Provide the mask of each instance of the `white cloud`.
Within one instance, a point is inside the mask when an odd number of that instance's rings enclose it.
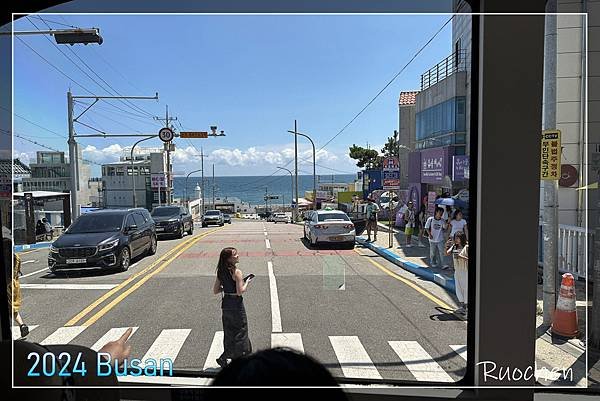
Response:
[[[28,164],[32,162],[35,162],[36,158],[36,152],[34,151],[25,152],[15,149],[13,149],[13,158],[17,158],[21,161],[26,164]],[[8,151],[4,152],[8,155]],[[2,158],[6,158],[8,157],[4,157],[2,154]]]
[[[120,156],[124,154],[125,148],[118,144],[113,144],[109,146],[101,149],[99,149],[92,145],[88,145],[82,150],[83,158],[97,163],[108,163],[118,161]]]

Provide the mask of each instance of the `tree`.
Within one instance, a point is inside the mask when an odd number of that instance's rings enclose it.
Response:
[[[364,148],[353,144],[353,146],[349,148],[349,156],[353,159],[357,160],[356,166],[360,167],[375,168],[381,167],[383,158],[378,154],[377,150]]]
[[[383,149],[382,147],[381,152],[383,155],[390,156],[399,157],[399,148],[398,135],[399,135],[397,130],[394,130],[394,133],[392,137],[388,137],[387,141]]]

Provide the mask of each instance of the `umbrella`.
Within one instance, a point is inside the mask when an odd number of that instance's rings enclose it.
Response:
[[[457,198],[440,198],[435,201],[436,206],[437,205],[452,206],[459,208],[465,208],[467,207],[467,203]]]

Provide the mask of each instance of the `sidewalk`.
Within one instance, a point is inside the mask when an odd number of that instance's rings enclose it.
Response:
[[[576,289],[578,324],[580,332],[580,337],[570,340],[559,339],[551,333],[549,326],[543,325],[542,312],[542,294],[543,284],[537,284],[537,307],[536,326],[537,330],[536,351],[536,360],[541,367],[545,367],[550,370],[554,367],[572,367],[575,383],[569,382],[551,382],[555,378],[548,376],[548,382],[539,377],[540,384],[556,385],[560,384],[568,386],[585,386],[585,359],[589,357],[588,377],[590,386],[600,386],[600,353],[592,350],[586,355],[585,337],[586,329],[586,300],[586,287],[585,282],[576,280]],[[392,244],[390,248],[388,227],[380,223],[378,232],[377,241],[366,242],[366,232],[361,236],[357,238],[357,242],[371,249],[383,257],[402,268],[411,272],[422,278],[432,281],[444,288],[455,298],[454,290],[453,268],[444,270],[429,267],[429,245],[427,239],[424,239],[423,247],[419,247],[417,238],[413,235],[411,248],[406,246],[406,237],[403,232],[396,228],[393,229]],[[588,313],[591,313],[591,287],[588,287]]]

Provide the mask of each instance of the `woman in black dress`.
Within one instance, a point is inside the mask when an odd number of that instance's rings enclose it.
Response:
[[[224,352],[216,361],[222,368],[228,364],[228,359],[233,359],[248,354],[252,352],[252,347],[248,335],[248,324],[242,296],[252,278],[249,278],[244,281],[242,272],[236,265],[239,261],[239,256],[237,250],[231,247],[227,247],[221,251],[216,272],[216,278],[213,289],[215,295],[223,292],[222,305],[222,318],[224,334]]]

